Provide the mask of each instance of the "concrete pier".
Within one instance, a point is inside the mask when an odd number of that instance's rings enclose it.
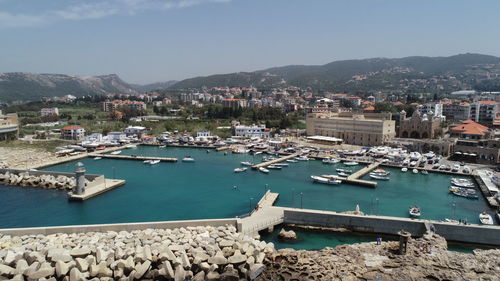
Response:
[[[90,186],[87,186],[82,194],[75,194],[72,192],[68,192],[68,199],[71,201],[84,201],[96,196],[125,184],[125,180],[115,179],[105,179],[103,176],[101,180]]]
[[[93,157],[99,157],[112,159],[133,160],[143,161],[146,160],[159,160],[163,162],[176,162],[179,160],[176,158],[156,157],[146,156],[124,155],[120,155],[100,154],[91,154],[88,156]]]
[[[238,230],[243,233],[249,235],[257,235],[259,231],[271,228],[278,224],[283,223],[283,212],[282,208],[276,207],[273,206],[279,195],[278,193],[272,193],[269,189],[258,203],[255,209],[251,212],[249,216],[243,218],[238,221]]]
[[[282,162],[296,157],[299,156],[299,153],[295,153],[293,154],[292,154],[275,159],[252,166],[252,169],[257,169],[261,167],[265,167],[270,165]]]

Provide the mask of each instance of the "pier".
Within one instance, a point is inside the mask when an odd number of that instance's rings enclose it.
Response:
[[[343,183],[347,183],[357,185],[365,186],[374,188],[377,187],[378,183],[374,181],[363,180],[358,178],[362,177],[378,167],[381,163],[375,162],[366,167],[365,167],[358,171],[347,177],[343,177],[336,175],[322,175],[322,177],[341,180]]]
[[[299,156],[299,153],[296,153],[292,154],[275,159],[258,164],[252,166],[252,169],[257,169],[261,167],[265,167],[270,165],[282,162],[296,157]]]
[[[120,155],[102,154],[92,153],[94,154],[89,154],[90,157],[99,157],[112,159],[133,160],[143,161],[146,160],[159,160],[163,162],[176,162],[179,160],[176,158],[156,157],[148,156],[125,155]]]
[[[68,192],[68,199],[71,201],[83,201],[91,198],[118,187],[125,184],[125,180],[115,179],[105,179],[103,175],[101,180],[92,185],[86,187],[84,194],[73,194],[73,192]]]
[[[283,223],[283,208],[273,206],[279,195],[278,193],[272,193],[269,189],[257,204],[255,209],[250,213],[250,215],[239,220],[238,224],[238,228],[240,232],[249,235],[257,235],[259,231],[267,229],[267,230],[271,230],[276,225]]]

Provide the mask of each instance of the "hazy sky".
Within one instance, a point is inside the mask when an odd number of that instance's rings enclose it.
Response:
[[[481,53],[500,56],[500,0],[420,0],[416,1],[394,0],[160,0],[0,0],[0,72],[13,72],[60,73],[82,75],[118,74],[127,82],[144,83],[239,71],[249,71],[290,64],[323,64],[336,60],[375,57],[399,57],[412,55],[445,56],[468,52]]]

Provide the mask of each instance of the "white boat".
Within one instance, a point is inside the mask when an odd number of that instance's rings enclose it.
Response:
[[[452,184],[459,187],[470,188],[476,187],[475,186],[475,185],[471,180],[465,179],[456,178],[452,178],[451,181]]]
[[[481,224],[486,225],[493,225],[493,218],[485,211],[484,211],[480,214],[479,215],[479,219],[481,223]]]
[[[288,159],[290,160],[286,160],[286,162],[292,163],[296,163],[299,161],[292,159]]]
[[[247,166],[253,166],[254,164],[250,162],[246,161],[242,162],[240,162],[242,165]]]
[[[246,168],[235,168],[234,171],[235,172],[237,173],[246,171],[248,169]]]
[[[120,150],[116,150],[118,151],[114,151],[109,154],[113,155],[117,155],[122,153],[122,151]]]
[[[306,156],[302,156],[294,158],[299,161],[309,161],[310,159]]]
[[[259,171],[263,173],[267,173],[265,174],[269,173],[269,170],[263,167],[259,167]]]
[[[270,165],[266,167],[269,169],[275,169],[279,170],[283,168],[281,166],[271,165]]]
[[[342,172],[338,172],[337,174],[338,176],[347,177],[349,176],[349,174]]]
[[[391,179],[387,176],[380,175],[374,174],[369,174],[369,177],[374,179],[381,180],[388,180]]]
[[[261,151],[257,151],[259,152],[255,152],[254,155],[258,155],[264,153]]]
[[[419,173],[418,169],[413,169],[412,171],[414,174],[418,174]]]
[[[421,213],[421,211],[419,207],[415,206],[411,206],[409,209],[409,213],[410,217],[420,217]]]
[[[352,170],[338,168],[338,169],[335,170],[338,172],[349,174],[353,172]]]
[[[428,174],[428,171],[427,170],[423,170],[421,173],[421,174],[426,175]]]
[[[407,172],[408,170],[408,168],[404,167],[400,170],[403,172]]]
[[[317,176],[311,176],[311,177],[315,183],[316,182],[324,184],[336,185],[341,183],[343,181],[336,179],[331,179],[323,177]]]
[[[151,160],[149,163],[150,165],[154,165],[160,163],[161,160]]]
[[[290,164],[282,163],[278,163],[274,164],[275,166],[284,167],[288,167],[289,165]]]
[[[388,176],[390,173],[391,172],[382,169],[377,169],[372,172],[375,174]]]
[[[353,161],[349,161],[351,162],[344,162],[343,164],[347,166],[354,166],[359,164],[360,163]]]
[[[181,160],[184,162],[194,162],[194,159],[189,156],[185,157]]]
[[[152,160],[144,160],[143,163],[146,164],[150,164]]]
[[[92,159],[97,160],[99,160],[103,158],[101,157],[95,157]]]
[[[159,145],[161,146],[157,146],[160,148],[166,148],[166,145]]]
[[[322,162],[322,163],[327,164],[332,164],[339,163],[340,161],[339,159],[329,158],[325,158],[327,159],[323,159]]]

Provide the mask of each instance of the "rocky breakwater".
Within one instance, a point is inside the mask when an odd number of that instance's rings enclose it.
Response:
[[[382,242],[379,246],[374,242],[339,246],[335,248],[328,248],[318,251],[311,251],[287,249],[283,249],[269,255],[265,260],[266,270],[257,280],[329,280],[382,280],[386,281],[407,280],[500,280],[500,249],[490,250],[476,250],[471,254],[448,251],[445,239],[435,234],[427,234],[422,238],[409,240],[406,255],[399,255],[399,242]]]
[[[258,241],[237,232],[234,226],[216,227],[190,227],[174,229],[148,229],[139,231],[101,232],[45,235],[29,235],[13,237],[6,235],[0,236],[0,280],[63,280],[68,281],[91,280],[140,280],[144,279],[167,280],[228,280],[252,280],[258,277],[265,269],[263,262],[266,255],[274,252],[274,244]]]
[[[52,189],[71,190],[75,185],[75,178],[59,175],[60,176],[55,176],[47,174],[43,175],[34,175],[27,172],[16,173],[8,172],[4,173],[6,174],[0,174],[0,184],[7,185],[20,186],[24,186],[39,187],[47,189]]]

